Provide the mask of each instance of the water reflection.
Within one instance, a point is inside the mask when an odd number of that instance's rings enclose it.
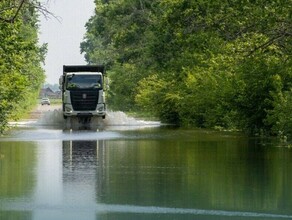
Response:
[[[100,182],[102,175],[98,172],[101,170],[102,158],[99,157],[104,149],[104,141],[102,140],[100,141],[63,141],[63,180],[64,196],[71,201],[75,201],[78,203],[83,203],[85,199],[90,202],[95,203],[95,191],[96,181]],[[76,191],[77,187],[80,191]],[[78,194],[82,191],[82,195]]]
[[[257,139],[250,139],[240,136],[226,136],[216,133],[192,131],[157,130],[121,132],[120,138],[109,139],[83,140],[74,139],[66,140],[40,140],[36,142],[16,142],[10,141],[0,142],[0,219],[32,219],[36,220],[51,219],[83,219],[92,220],[131,219],[235,219],[292,219],[290,207],[292,196],[292,175],[290,171],[292,167],[292,150],[268,146]],[[96,134],[90,133],[90,137],[99,137],[104,133]]]
[[[18,143],[14,142],[9,143],[5,142],[0,144],[0,172],[1,176],[0,187],[0,197],[11,198],[21,198],[29,196],[33,193],[35,178],[34,168],[36,164],[36,155],[34,146],[31,148],[27,146],[36,145],[32,143],[24,143],[22,148],[19,147]]]
[[[62,177],[62,150],[61,146],[62,142],[57,140],[53,141],[45,141],[37,142],[37,165],[35,171],[37,177],[36,182],[36,186],[34,190],[34,194],[33,199],[26,203],[26,205],[30,205],[26,209],[32,209],[33,213],[33,219],[37,220],[44,219],[54,219],[54,217],[60,215],[60,211],[58,211],[57,207],[61,207],[63,203],[63,199],[62,192],[63,194]],[[55,209],[49,208],[47,207],[55,207]]]
[[[32,219],[32,211],[2,211],[3,199],[4,201],[11,200],[13,201],[18,200],[26,201],[26,198],[32,198],[35,185],[36,176],[34,170],[35,172],[36,160],[37,162],[36,154],[35,143],[24,143],[21,148],[19,146],[17,142],[0,142],[0,219]],[[35,147],[28,147],[32,145]]]
[[[235,212],[240,212],[245,216],[247,212],[276,213],[290,213],[288,205],[291,197],[281,191],[287,186],[275,187],[275,182],[281,181],[281,177],[292,177],[275,158],[283,158],[278,148],[276,152],[270,152],[268,148],[241,140],[232,140],[217,142],[212,140],[208,141],[185,142],[180,140],[175,141],[161,140],[116,140],[114,141],[77,141],[63,142],[63,171],[64,185],[75,183],[85,187],[84,191],[92,203],[114,205],[111,211],[106,209],[108,213],[106,217],[118,218],[114,206],[119,205],[125,209],[118,211],[132,213],[131,208],[139,212],[145,208],[144,212],[149,212],[146,207],[160,207],[207,210],[227,210]],[[280,209],[280,201],[285,201]],[[84,185],[92,187],[87,189]],[[290,189],[287,194],[291,195]],[[274,155],[277,157],[272,159]]]

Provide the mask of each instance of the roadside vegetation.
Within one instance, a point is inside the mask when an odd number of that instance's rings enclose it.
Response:
[[[3,0],[0,3],[0,134],[7,128],[8,121],[17,119],[31,109],[37,102],[38,95],[45,78],[44,71],[41,67],[46,51],[46,45],[40,46],[38,44],[38,21],[37,10],[42,6],[36,1],[28,1],[23,0],[19,1]]]
[[[151,113],[164,122],[174,123],[183,126],[193,126],[206,128],[239,129],[254,134],[278,135],[291,140],[292,130],[292,63],[291,59],[292,47],[292,0],[258,0],[254,1],[200,0],[124,0],[116,1],[96,0],[95,15],[87,22],[87,32],[84,40],[81,44],[81,52],[85,53],[85,57],[88,63],[103,63],[107,65],[111,81],[108,101],[111,108],[126,111],[139,111]]]

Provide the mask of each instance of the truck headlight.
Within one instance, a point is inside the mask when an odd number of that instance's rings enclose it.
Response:
[[[65,111],[68,112],[72,112],[73,109],[72,109],[71,105],[66,105],[65,107]]]
[[[101,111],[99,112],[103,111],[103,107],[99,107],[98,110],[99,111]]]

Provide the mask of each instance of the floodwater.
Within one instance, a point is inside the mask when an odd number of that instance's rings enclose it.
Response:
[[[275,140],[250,138],[238,133],[221,132],[193,129],[179,129],[154,122],[137,121],[118,114],[112,114],[102,127],[96,130],[64,130],[58,126],[58,113],[54,112],[47,116],[47,121],[43,119],[37,122],[29,121],[21,123],[8,134],[0,138],[0,220],[80,220],[124,220],[133,219],[170,220],[201,219],[205,220],[230,219],[292,219],[292,149],[279,147]]]

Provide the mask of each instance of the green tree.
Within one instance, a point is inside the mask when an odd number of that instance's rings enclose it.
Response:
[[[17,119],[26,111],[30,110],[31,106],[36,103],[36,99],[38,95],[40,87],[44,80],[44,72],[40,65],[44,61],[44,57],[46,50],[46,45],[40,47],[38,44],[38,37],[37,33],[38,29],[37,20],[37,14],[34,7],[30,4],[22,4],[17,7],[9,0],[0,2],[1,15],[0,28],[0,105],[0,132],[3,132],[7,125],[9,119]]]
[[[261,132],[276,133],[280,129],[292,133],[286,128],[291,127],[291,121],[284,122],[283,118],[288,117],[289,104],[284,105],[289,99],[291,91],[291,29],[292,25],[291,18],[291,0],[266,1],[260,0],[253,1],[185,0],[158,0],[152,1],[142,0],[102,1],[96,0],[96,13],[89,21],[87,25],[87,33],[81,47],[88,62],[104,62],[109,66],[112,83],[109,101],[113,107],[122,110],[129,110],[128,104],[135,109],[140,108],[159,116],[161,120],[182,125],[206,127],[210,128],[219,127],[230,129],[236,128],[255,133]]]

